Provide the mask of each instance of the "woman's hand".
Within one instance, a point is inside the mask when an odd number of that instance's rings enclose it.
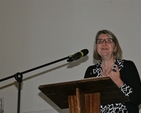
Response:
[[[105,76],[110,77],[119,88],[124,84],[120,77],[120,73],[117,65],[116,67],[116,71],[112,70],[113,69],[107,70],[103,70],[103,72],[102,76]]]

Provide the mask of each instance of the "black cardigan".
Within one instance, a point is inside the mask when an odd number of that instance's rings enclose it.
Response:
[[[118,65],[120,71],[120,75],[121,79],[124,83],[125,84],[133,90],[131,94],[130,92],[129,96],[130,102],[124,103],[126,106],[129,113],[139,113],[139,109],[138,107],[141,102],[141,83],[140,79],[139,74],[135,65],[132,61],[128,60],[122,60],[116,59],[115,62],[116,65]],[[101,66],[101,62],[99,62],[99,63],[92,66],[89,66],[86,71],[85,74],[84,78],[94,77],[101,76],[100,74],[102,70]],[[126,96],[126,92],[129,93],[126,90],[125,94]]]

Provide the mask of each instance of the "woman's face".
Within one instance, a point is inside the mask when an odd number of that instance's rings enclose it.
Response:
[[[115,44],[112,39],[113,38],[111,38],[105,34],[103,34],[99,35],[99,36],[96,42],[98,43],[96,45],[98,54],[102,57],[100,58],[109,58],[113,57],[114,59],[114,54],[113,54],[116,50]]]

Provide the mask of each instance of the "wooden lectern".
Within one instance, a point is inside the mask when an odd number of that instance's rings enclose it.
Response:
[[[100,105],[103,104],[107,104],[119,102],[128,102],[129,100],[120,90],[112,80],[108,77],[98,77],[96,78],[89,78],[81,80],[65,82],[52,84],[42,85],[39,86],[39,90],[40,90],[49,98],[59,107],[62,109],[68,108],[70,109],[70,113],[100,113]]]

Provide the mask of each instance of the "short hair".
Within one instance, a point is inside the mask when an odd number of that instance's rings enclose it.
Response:
[[[115,44],[116,48],[116,52],[112,53],[114,54],[114,58],[118,59],[122,58],[122,51],[118,41],[116,37],[111,31],[107,30],[101,30],[99,31],[98,31],[95,38],[94,51],[94,59],[99,60],[101,60],[101,56],[98,54],[97,49],[96,42],[99,36],[99,35],[104,34],[106,34],[109,38],[113,38],[112,39]]]

